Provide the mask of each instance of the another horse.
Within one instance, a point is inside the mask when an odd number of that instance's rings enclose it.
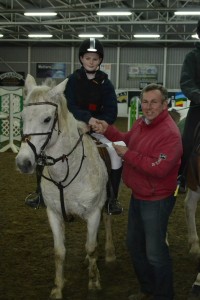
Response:
[[[198,202],[200,199],[200,162],[199,158],[200,154],[200,124],[195,131],[194,142],[194,146],[193,151],[190,158],[188,158],[188,165],[186,177],[187,177],[187,192],[184,204],[185,208],[186,219],[188,232],[188,243],[190,248],[189,252],[197,258],[198,262],[198,273],[196,279],[188,296],[188,300],[200,300],[200,251],[199,238],[197,233],[196,224],[196,211]],[[179,121],[176,115],[175,117],[173,112],[170,113],[172,117],[177,124],[180,130],[181,134],[183,133],[185,121],[185,117]]]
[[[88,133],[88,128],[85,123],[77,121],[67,109],[67,103],[63,93],[68,79],[53,87],[46,83],[43,85],[37,86],[34,78],[29,74],[25,81],[25,88],[27,93],[22,114],[23,124],[23,131],[21,147],[16,158],[16,164],[20,171],[24,173],[33,173],[37,165],[44,165],[41,183],[42,194],[47,208],[47,214],[52,231],[54,240],[55,260],[55,287],[52,289],[50,297],[53,299],[62,299],[62,292],[65,282],[63,273],[65,256],[65,219],[67,219],[69,214],[75,214],[84,219],[87,223],[87,233],[86,250],[89,267],[89,281],[88,288],[94,290],[101,288],[100,281],[100,277],[96,261],[97,235],[102,212],[107,196],[106,188],[108,177],[107,170],[104,162],[100,156],[96,145],[94,141]],[[106,242],[105,246],[106,254],[105,261],[110,262],[115,260],[115,250],[112,239],[111,224],[111,217],[104,213],[104,219],[106,227]]]
[[[199,160],[200,154],[200,123],[195,130],[194,142],[194,146],[193,151],[190,158],[188,158],[188,165],[186,177],[187,177],[187,192],[184,204],[185,208],[186,219],[188,232],[188,243],[190,248],[189,252],[197,258],[198,262],[198,273],[195,281],[193,284],[187,300],[200,300],[200,251],[199,238],[197,233],[196,224],[196,211],[198,202],[200,199],[200,158]],[[178,116],[173,110],[169,112],[171,116],[179,127],[181,134],[183,133],[185,121],[185,118],[182,119],[178,118]]]
[[[189,253],[196,257],[198,261],[198,273],[187,300],[196,300],[200,299],[200,251],[199,238],[197,233],[196,222],[196,215],[197,205],[200,199],[200,141],[200,123],[195,130],[194,141],[194,145],[193,150],[189,159],[188,160],[187,181],[187,188],[188,186],[187,194],[185,200],[185,208],[187,224],[188,232],[188,241],[190,249]]]

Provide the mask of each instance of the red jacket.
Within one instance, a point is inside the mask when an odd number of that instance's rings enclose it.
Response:
[[[119,132],[116,127],[109,125],[104,135],[111,141],[124,141],[129,149],[124,156],[123,171],[122,177],[124,182],[132,191],[134,197],[143,200],[159,200],[167,197],[173,194],[177,185],[177,177],[182,155],[182,145],[181,136],[179,130],[166,109],[150,124],[148,126],[142,117],[137,120],[129,132],[125,133]]]

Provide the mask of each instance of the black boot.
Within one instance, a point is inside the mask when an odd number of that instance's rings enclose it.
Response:
[[[41,181],[42,172],[44,167],[39,165],[38,165],[36,169],[37,182],[37,186],[36,191],[28,195],[25,200],[25,204],[35,209],[38,209],[40,205],[41,206],[45,207],[45,205],[42,194],[40,185]]]
[[[117,215],[122,213],[123,211],[123,209],[117,199],[118,195],[119,186],[121,179],[122,167],[120,168],[115,170],[111,170],[110,177],[109,175],[108,190],[108,199],[106,202],[106,207],[105,207],[108,214],[113,215]]]
[[[182,194],[186,193],[187,188],[186,185],[186,180],[184,175],[179,175],[177,181],[178,181],[179,189],[179,193]]]

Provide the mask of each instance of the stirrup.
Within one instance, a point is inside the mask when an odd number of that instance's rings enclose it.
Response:
[[[25,204],[35,209],[39,209],[39,207],[41,203],[41,194],[36,192],[33,192],[29,194],[25,199]]]

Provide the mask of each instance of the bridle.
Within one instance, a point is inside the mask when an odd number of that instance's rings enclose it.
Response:
[[[67,165],[67,168],[66,175],[63,180],[62,180],[58,182],[53,179],[52,178],[48,172],[49,177],[48,177],[43,174],[41,174],[42,177],[49,181],[53,182],[58,188],[60,192],[60,200],[63,217],[66,221],[70,220],[66,214],[64,203],[64,195],[63,190],[72,183],[79,173],[81,169],[85,155],[83,140],[83,134],[81,134],[78,130],[79,137],[76,143],[73,148],[72,148],[68,154],[64,154],[58,157],[59,158],[54,158],[45,154],[45,149],[51,138],[52,134],[55,129],[56,124],[58,121],[58,105],[51,102],[40,102],[38,103],[30,103],[26,106],[41,105],[51,105],[56,107],[54,115],[54,120],[52,125],[51,130],[45,133],[40,132],[38,133],[34,133],[22,134],[22,142],[27,142],[28,146],[29,145],[33,152],[35,156],[36,164],[44,167],[45,166],[51,166],[55,164],[59,161],[63,161],[62,162],[66,161]],[[82,155],[79,167],[75,174],[70,180],[67,184],[63,185],[63,182],[65,182],[69,175],[69,168],[68,157],[72,154],[79,144],[80,142],[82,146]],[[39,154],[37,154],[36,148],[32,142],[31,144],[31,136],[35,136],[38,135],[47,135],[47,138],[42,146]],[[58,135],[60,134],[59,125],[58,126]]]
[[[25,107],[30,106],[47,105],[51,105],[55,107],[54,120],[50,131],[44,133],[40,132],[38,133],[33,133],[23,134],[22,132],[22,138],[21,142],[27,142],[30,147],[32,150],[35,156],[36,164],[46,166],[44,165],[49,165],[46,160],[46,157],[44,153],[45,148],[50,140],[53,132],[54,129],[55,131],[55,126],[58,120],[58,105],[51,102],[39,102],[37,103],[30,103]],[[36,149],[33,143],[31,143],[31,136],[36,136],[39,135],[47,135],[47,138],[41,148],[39,155],[37,154]],[[58,135],[60,134],[60,130],[58,128]]]

